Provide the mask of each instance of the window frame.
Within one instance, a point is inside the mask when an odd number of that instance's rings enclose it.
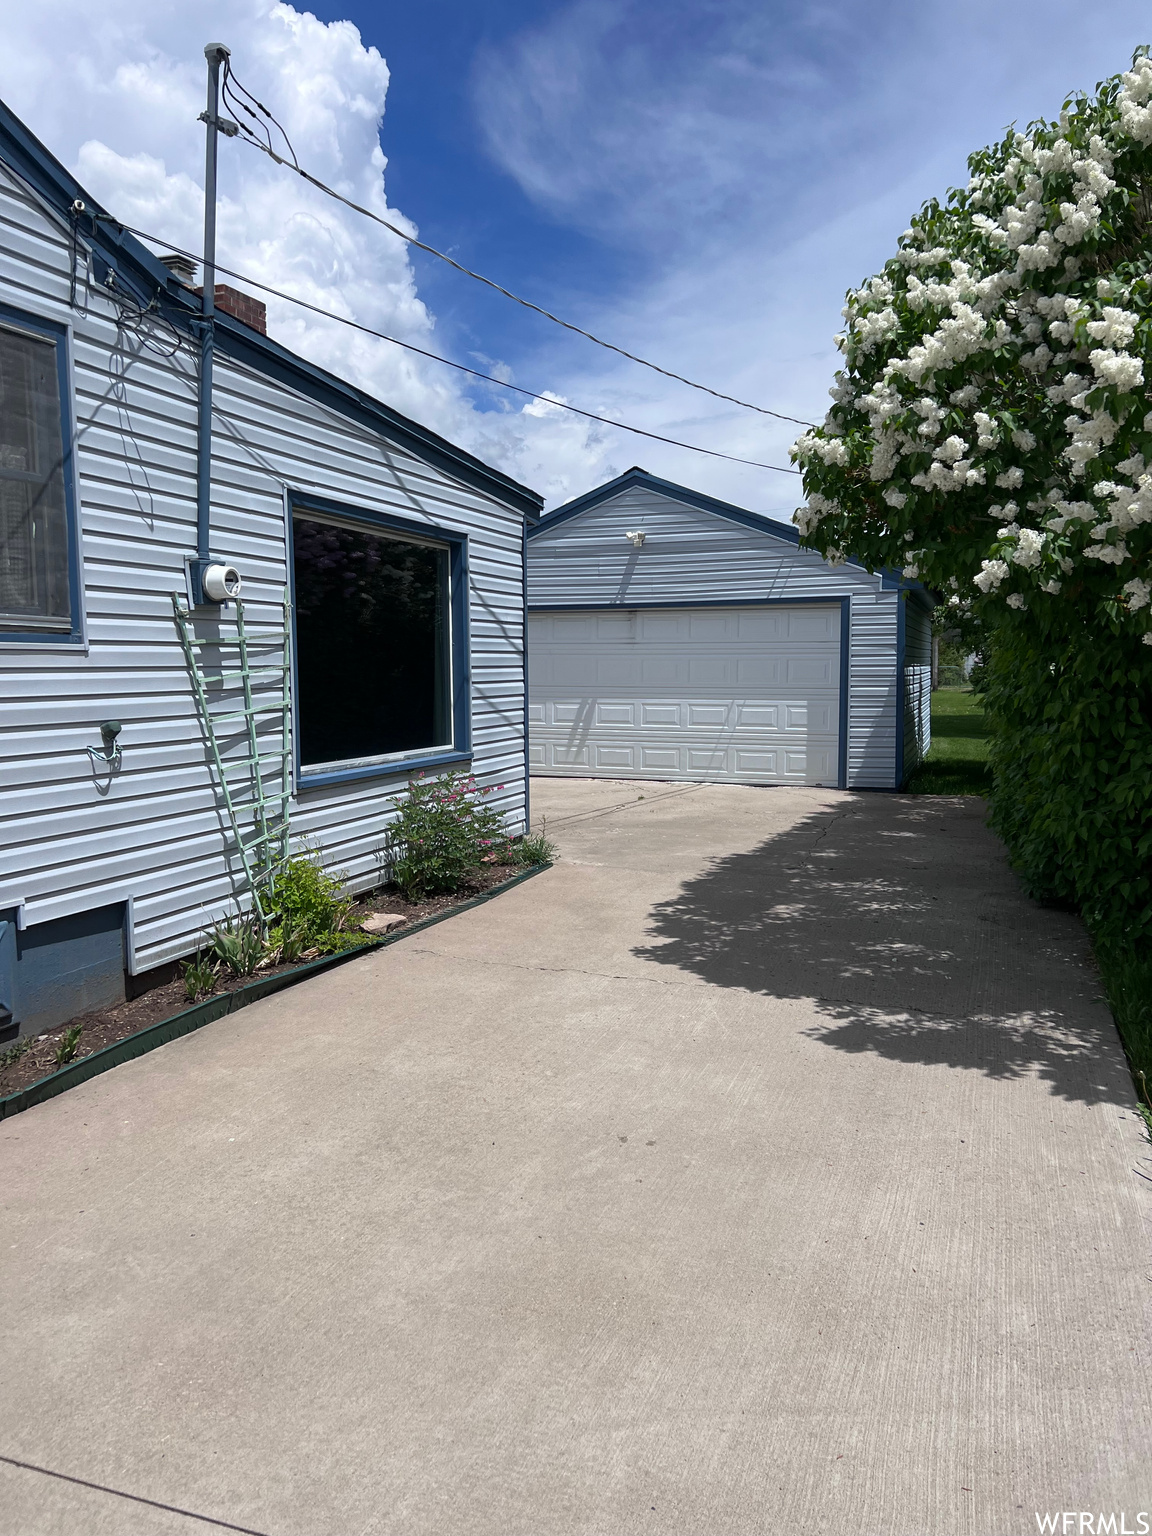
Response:
[[[82,649],[86,644],[81,555],[80,504],[77,470],[75,413],[73,396],[72,329],[70,325],[24,310],[0,300],[0,328],[26,332],[53,341],[56,345],[57,380],[59,391],[63,456],[61,470],[64,487],[67,538],[70,623],[68,630],[0,628],[0,648],[18,647],[22,649],[65,646]]]
[[[343,503],[306,492],[288,490],[285,495],[292,676],[291,698],[293,775],[296,791],[371,779],[394,778],[417,770],[465,763],[472,759],[471,724],[471,674],[470,667],[468,534],[429,522],[419,522],[389,513]],[[444,750],[416,749],[342,767],[309,768],[302,764],[299,712],[299,669],[295,579],[295,516],[310,513],[371,531],[410,537],[415,542],[442,546],[448,550],[449,679],[452,744]]]

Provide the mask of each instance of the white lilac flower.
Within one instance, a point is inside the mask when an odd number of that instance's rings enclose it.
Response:
[[[848,446],[842,439],[834,437],[815,441],[813,452],[827,465],[845,465],[849,462],[850,456]]]
[[[1008,563],[998,559],[982,561],[981,570],[974,578],[974,584],[985,593],[996,590],[1007,576],[1009,571]]]
[[[1132,341],[1139,318],[1138,314],[1116,307],[1106,306],[1103,311],[1103,318],[1087,323],[1088,335],[1101,342],[1105,348],[1121,350],[1127,347]]]
[[[889,486],[883,493],[883,500],[890,506],[898,510],[904,506],[908,499],[906,494],[900,491],[895,486]]]
[[[1118,98],[1120,109],[1120,122],[1123,132],[1141,144],[1152,144],[1152,107],[1140,105],[1147,99],[1149,91],[1148,82],[1152,69],[1147,58],[1141,58],[1135,61],[1132,71],[1122,76],[1123,85]]]
[[[1071,462],[1073,475],[1083,476],[1085,464],[1098,456],[1102,447],[1109,447],[1118,429],[1118,424],[1107,412],[1097,411],[1087,420],[1078,416],[1066,417],[1065,426],[1073,440],[1064,451],[1064,456]]]
[[[1023,470],[1017,466],[1013,466],[997,475],[995,483],[998,488],[1017,489],[1023,484]]]
[[[1016,447],[1023,452],[1030,452],[1036,448],[1036,439],[1033,433],[1025,429],[1018,429],[1012,432],[1012,440]]]
[[[1101,543],[1089,547],[1084,550],[1084,559],[1096,559],[1105,564],[1119,565],[1128,558],[1128,549],[1122,540],[1115,544]]]
[[[1143,360],[1128,353],[1110,348],[1101,348],[1090,352],[1089,361],[1101,381],[1125,391],[1133,389],[1143,383]]]
[[[1152,522],[1152,476],[1145,473],[1140,475],[1135,490],[1122,486],[1111,486],[1113,494],[1109,510],[1112,524],[1124,533],[1143,523]]]
[[[1127,599],[1127,605],[1130,610],[1134,611],[1152,604],[1152,582],[1139,578],[1134,578],[1125,584],[1122,589]]]
[[[946,463],[953,464],[963,458],[967,451],[967,446],[962,438],[952,434],[934,450],[934,458]]]
[[[1045,540],[1044,535],[1030,528],[1021,528],[1018,533],[1016,547],[1011,555],[1012,563],[1027,568],[1035,568],[1040,562]]]
[[[837,503],[815,492],[809,496],[807,506],[799,508],[793,513],[793,522],[800,529],[801,533],[806,535],[814,530],[825,517],[838,513],[840,509]]]
[[[1014,592],[1008,595],[1006,601],[1008,606],[1015,609],[1023,609],[1027,606],[1026,601],[1022,594]]]

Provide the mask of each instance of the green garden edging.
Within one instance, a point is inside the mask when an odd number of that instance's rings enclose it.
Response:
[[[0,1100],[0,1121],[43,1102],[98,1075],[318,973],[332,969],[366,953],[376,951],[485,902],[553,866],[549,862],[528,869],[473,898],[402,929],[397,932],[279,974],[254,981],[231,992],[209,997],[165,1020],[160,1020],[65,1067]]]

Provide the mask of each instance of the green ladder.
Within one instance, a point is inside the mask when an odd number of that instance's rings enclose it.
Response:
[[[291,797],[290,605],[285,594],[282,629],[246,629],[244,605],[238,598],[219,614],[219,625],[234,624],[235,634],[197,637],[192,628],[192,612],[180,594],[172,593],[174,613],[214,769],[255,910],[262,921],[268,918],[268,887],[289,854],[289,804]],[[271,750],[257,735],[257,719],[271,714],[281,717],[281,746]],[[242,751],[221,750],[222,740],[229,736],[241,738]],[[237,709],[228,697],[214,698],[214,694],[235,694],[239,683],[244,705]],[[278,648],[278,660],[252,661],[252,654],[265,655],[270,647]],[[276,692],[272,700],[264,700],[265,691]],[[236,665],[230,665],[230,652],[236,652]]]

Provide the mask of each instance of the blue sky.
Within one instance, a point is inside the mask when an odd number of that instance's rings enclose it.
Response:
[[[308,13],[266,0],[206,0],[193,11],[174,0],[107,0],[97,11],[78,0],[44,0],[11,18],[18,35],[0,62],[0,92],[109,205],[178,243],[197,240],[202,43],[215,35],[232,44],[237,74],[287,115],[303,162],[415,223],[424,238],[586,327],[725,391],[798,416],[823,415],[844,291],[880,267],[920,201],[966,178],[965,157],[1012,122],[1058,113],[1064,95],[1125,67],[1136,44],[1152,40],[1152,14],[1133,0],[974,0],[951,4],[833,0],[799,6],[779,0],[422,0],[422,4],[322,3]],[[609,415],[743,457],[784,463],[795,429],[715,402],[598,351],[336,209],[232,145],[222,172],[221,246],[238,267],[406,338]],[[521,403],[274,305],[269,321],[279,336],[560,501],[635,463],[750,507],[787,515],[796,500],[796,482],[521,408]],[[372,161],[375,115],[382,111],[383,180]]]
[[[878,267],[921,200],[966,177],[965,156],[1016,121],[1057,113],[1064,94],[1125,66],[1135,44],[1152,37],[1148,7],[1126,3],[836,3],[822,4],[599,0],[534,4],[427,0],[419,7],[374,4],[338,7],[387,57],[392,76],[383,134],[390,197],[418,222],[425,237],[543,302],[716,386],[799,415],[823,411],[843,290]],[[655,394],[675,435],[724,446],[706,428],[713,416],[704,400],[627,367],[605,366],[592,350],[418,256],[419,290],[456,348],[506,360],[520,381],[574,393],[577,381],[602,391],[611,379],[623,410]],[[792,492],[763,472],[732,470],[638,442],[617,456],[742,491],[745,500],[784,505]],[[735,452],[778,459],[789,430],[763,432],[753,417]]]

